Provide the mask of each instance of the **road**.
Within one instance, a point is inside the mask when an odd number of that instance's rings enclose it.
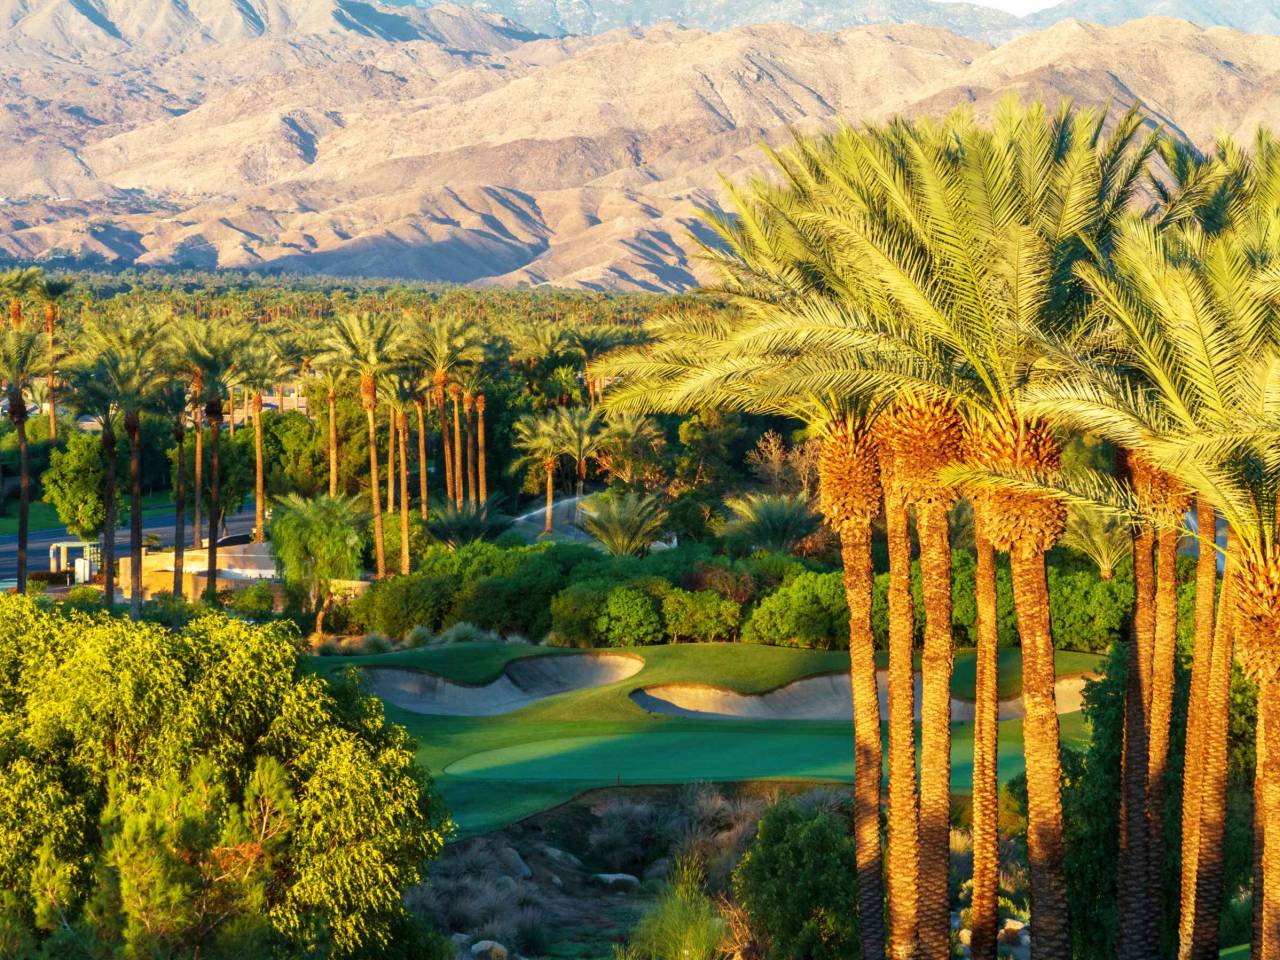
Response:
[[[29,571],[48,570],[48,553],[51,545],[58,542],[78,540],[64,529],[31,531],[28,541]],[[158,537],[162,546],[172,547],[175,518],[174,514],[144,517],[143,536],[152,535]],[[0,581],[10,580],[16,577],[17,552],[17,535],[0,536]],[[227,527],[229,535],[250,533],[254,525],[254,514],[252,508],[239,513],[228,520]],[[119,530],[116,537],[117,557],[126,556],[129,545],[129,531],[127,527]],[[191,527],[191,515],[188,511],[187,520],[188,549],[190,549]]]

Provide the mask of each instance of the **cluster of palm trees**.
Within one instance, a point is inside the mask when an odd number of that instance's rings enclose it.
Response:
[[[856,751],[855,822],[859,919],[864,957],[950,957],[948,863],[951,640],[950,512],[960,497],[973,505],[977,559],[977,707],[974,727],[972,956],[994,958],[998,930],[996,552],[1008,554],[1022,651],[1029,860],[1035,957],[1070,957],[1059,741],[1045,555],[1064,533],[1069,509],[1112,516],[1131,539],[1137,593],[1126,699],[1119,901],[1121,958],[1160,957],[1161,898],[1176,900],[1180,958],[1216,957],[1222,890],[1228,704],[1233,660],[1259,683],[1255,957],[1280,958],[1280,406],[1280,144],[1263,131],[1250,149],[1223,140],[1208,156],[1151,130],[1137,111],[1120,116],[1009,100],[986,126],[969,115],[836,131],[775,154],[776,176],[733,189],[733,213],[709,217],[723,245],[705,252],[723,277],[717,288],[738,310],[661,324],[650,345],[607,357],[594,371],[613,378],[604,405],[621,410],[686,410],[712,406],[796,416],[822,436],[818,497],[826,520],[840,537],[850,615]],[[1180,888],[1162,884],[1166,840],[1180,835],[1162,821],[1169,779],[1177,600],[1174,566],[1179,538],[1199,537],[1190,702],[1182,791]],[[881,730],[870,622],[873,523],[883,517],[889,549],[888,797],[882,798]],[[1103,437],[1124,453],[1120,477],[1062,467],[1063,440],[1080,431]],[[913,727],[912,515],[925,607],[919,773]],[[1229,531],[1220,598],[1216,598],[1219,520]],[[887,849],[882,857],[881,801],[887,799]]]

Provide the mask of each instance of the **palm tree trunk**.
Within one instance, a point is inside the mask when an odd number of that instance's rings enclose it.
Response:
[[[116,449],[116,438],[109,420],[103,426],[100,443],[103,459],[104,481],[103,499],[104,503],[104,518],[102,548],[102,568],[104,579],[104,605],[109,611],[114,604],[115,584],[116,483],[117,479]]]
[[[972,804],[973,884],[971,899],[971,957],[975,960],[995,960],[998,913],[999,840],[998,831],[998,619],[995,550],[983,533],[979,517],[975,539],[976,561],[976,590],[975,712],[973,742]]]
[[[185,511],[186,507],[185,442],[184,414],[180,413],[176,423],[174,436],[177,445],[175,499],[175,529],[173,595],[179,598],[184,598]]]
[[[411,565],[410,546],[410,511],[406,437],[408,424],[407,416],[403,413],[399,413],[397,426],[400,472],[400,571],[403,576],[409,574]]]
[[[202,411],[197,408],[193,415],[195,431],[194,460],[193,468],[194,472],[193,509],[193,546],[197,549],[202,548],[202,524],[201,511],[204,491],[203,484],[203,463],[204,459],[203,442],[204,424]]]
[[[1227,813],[1228,742],[1235,635],[1237,627],[1235,593],[1234,535],[1228,530],[1227,556],[1217,613],[1217,620],[1211,635],[1212,647],[1207,688],[1204,699],[1199,762],[1201,777],[1196,823],[1198,847],[1190,882],[1196,886],[1192,905],[1196,913],[1193,921],[1190,948],[1184,938],[1180,951],[1180,960],[1216,960],[1219,953],[1219,934],[1224,875],[1223,841]],[[1216,580],[1216,556],[1213,572]]]
[[[843,525],[840,535],[843,566],[843,581],[850,614],[850,670],[854,722],[855,769],[853,822],[854,826],[860,941],[863,960],[885,960],[884,910],[880,826],[881,791],[883,772],[881,729],[873,634],[870,627],[873,586],[870,522],[854,522]]]
[[[219,412],[206,412],[210,424],[210,504],[208,522],[209,532],[206,594],[211,603],[217,603],[218,570],[217,565],[218,537],[218,524],[220,520],[220,437],[222,418]]]
[[[1132,923],[1119,924],[1118,933],[1118,955],[1121,960],[1143,960],[1154,955],[1159,926],[1154,903],[1156,892],[1150,886],[1150,834],[1146,816],[1149,754],[1149,734],[1150,676],[1155,624],[1155,595],[1153,556],[1155,536],[1151,528],[1142,525],[1135,533],[1133,547],[1135,603],[1131,637],[1127,650],[1127,670],[1123,743],[1123,800],[1121,810],[1118,898],[1121,915],[1132,918]]]
[[[478,439],[479,500],[482,504],[488,501],[487,482],[485,416],[486,404],[482,394],[477,401],[476,416]]]
[[[369,457],[370,461],[370,489],[374,529],[375,561],[377,579],[385,578],[386,569],[385,560],[384,530],[379,485],[377,443],[375,413],[373,406],[366,406]]]
[[[889,754],[887,892],[889,915],[889,949],[892,960],[913,960],[917,951],[919,895],[919,848],[914,726],[914,674],[913,653],[914,611],[910,588],[911,550],[906,508],[899,499],[886,495],[885,508],[889,561],[888,617],[889,639],[888,730]]]
[[[947,960],[951,957],[949,887],[950,843],[950,816],[951,678],[953,666],[951,581],[951,565],[947,505],[931,501],[917,504],[917,531],[920,544],[921,577],[926,617],[922,663],[919,866],[920,915],[919,928],[922,960]]]
[[[1161,912],[1161,894],[1167,888],[1164,882],[1165,840],[1164,809],[1174,686],[1174,665],[1177,634],[1177,580],[1175,566],[1179,533],[1162,527],[1157,540],[1157,574],[1155,582],[1155,627],[1151,678],[1150,737],[1148,745],[1147,798],[1149,886],[1155,893],[1153,906]]]
[[[396,509],[396,434],[397,430],[396,415],[394,408],[388,406],[388,436],[387,459],[387,511],[394,513]]]
[[[474,407],[471,403],[466,409],[467,433],[467,460],[469,500],[474,510],[478,504],[477,444],[474,416]]]
[[[56,386],[55,369],[55,332],[57,313],[57,306],[51,302],[45,304],[45,320],[49,366],[47,374],[46,387],[46,397],[49,408],[49,419],[50,441],[57,442],[57,423],[55,390]]]
[[[1254,793],[1260,801],[1260,815],[1255,812],[1255,821],[1261,828],[1260,870],[1257,875],[1262,882],[1255,886],[1254,898],[1262,903],[1258,913],[1259,949],[1255,956],[1263,960],[1280,960],[1280,679],[1270,675],[1259,683],[1256,778],[1259,784]]]
[[[465,502],[464,479],[464,468],[462,446],[462,429],[461,412],[459,398],[456,394],[453,398],[454,428],[453,442],[454,446],[454,458],[455,474],[454,487],[456,508],[462,509]]]
[[[262,397],[261,392],[254,392],[252,400],[255,450],[255,520],[254,543],[261,544],[265,542],[265,468],[263,452]]]
[[[130,498],[130,618],[136,622],[140,617],[142,598],[142,554],[141,459],[140,429],[137,411],[130,411],[125,418],[126,431],[130,449],[130,473],[131,477]]]
[[[337,497],[339,488],[338,435],[336,420],[336,393],[331,390],[328,394],[328,443],[329,465],[329,497]]]
[[[440,422],[441,442],[443,450],[443,457],[446,487],[446,501],[451,504],[457,505],[454,487],[455,476],[453,468],[452,451],[446,402],[443,390],[439,389],[436,393],[436,406]]]
[[[1185,739],[1181,828],[1181,863],[1179,929],[1179,960],[1190,960],[1194,951],[1198,890],[1197,876],[1201,829],[1201,816],[1207,741],[1206,735],[1208,698],[1214,650],[1214,605],[1217,582],[1216,550],[1214,544],[1216,532],[1216,512],[1209,502],[1202,497],[1196,500],[1197,528],[1200,536],[1196,573],[1195,635]]]
[[[13,419],[18,441],[20,478],[19,513],[17,553],[17,591],[23,594],[27,592],[30,491],[30,472],[28,439],[26,429],[26,401],[19,391],[10,394],[10,411],[20,410],[20,417]]]
[[[426,428],[425,405],[423,399],[417,399],[415,403],[418,428],[417,438],[419,469],[420,516],[424,522],[428,520],[428,468],[426,438]]]
[[[1037,960],[1067,960],[1071,955],[1065,878],[1059,725],[1055,699],[1055,670],[1044,549],[1016,547],[1010,552],[1015,610],[1022,641],[1024,718],[1023,723],[1028,800],[1028,848],[1032,901],[1032,934]]]
[[[236,420],[236,397],[234,384],[228,388],[228,406],[230,411],[229,428],[229,436],[234,438],[235,434]]]
[[[544,471],[546,476],[545,499],[546,503],[545,510],[545,524],[544,533],[551,534],[553,529],[554,487],[554,478],[555,460],[550,461],[544,461]]]

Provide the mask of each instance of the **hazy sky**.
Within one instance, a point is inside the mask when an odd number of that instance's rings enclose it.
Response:
[[[1019,15],[1026,14],[1054,5],[1058,0],[970,0],[981,5],[995,7],[1006,10]],[[956,0],[947,0],[947,2],[956,2]]]

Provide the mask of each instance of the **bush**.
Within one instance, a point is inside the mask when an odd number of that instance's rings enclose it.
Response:
[[[510,575],[492,576],[475,581],[462,589],[450,617],[472,622],[480,626],[503,633],[517,632],[541,638],[551,629],[552,621],[550,609],[552,599],[563,586],[565,573],[557,564],[543,555],[534,554],[525,556],[522,565]]]
[[[550,609],[553,633],[559,644],[577,647],[590,647],[598,644],[597,622],[603,613],[610,591],[617,585],[616,581],[605,579],[595,579],[572,583],[553,598]]]
[[[378,655],[390,652],[392,649],[392,643],[385,637],[376,633],[372,633],[365,638],[361,644],[360,649],[362,654],[369,655]]]
[[[203,601],[189,602],[182,597],[166,592],[160,592],[155,594],[141,605],[140,618],[143,622],[158,624],[173,629],[180,629],[201,615],[211,612],[212,608]]]
[[[720,956],[719,946],[725,932],[725,925],[705,888],[705,875],[702,865],[687,854],[676,863],[672,881],[634,930],[627,954],[642,960],[714,960]]]
[[[103,591],[97,587],[87,584],[72,586],[62,601],[63,607],[82,612],[96,611],[102,609],[103,601]]]
[[[1048,570],[1051,624],[1056,648],[1098,653],[1105,653],[1113,643],[1126,637],[1134,600],[1134,590],[1131,578],[1118,576],[1109,582],[1101,580],[1094,569],[1062,569],[1056,564],[1050,564]]]
[[[352,606],[352,612],[357,623],[367,632],[376,632],[398,639],[404,637],[412,627],[421,626],[434,630],[439,628],[453,603],[458,584],[457,577],[417,573],[374,583]]]
[[[849,632],[848,613],[841,573],[822,574],[807,572],[797,576],[761,601],[743,628],[743,639],[749,642],[816,649],[834,649],[848,646]]]
[[[761,819],[756,839],[733,874],[733,889],[759,939],[768,945],[768,957],[814,960],[844,960],[858,955],[858,941],[854,918],[856,892],[850,879],[856,875],[854,844],[843,825],[824,810],[806,811],[790,800],[771,807]]]
[[[617,586],[607,595],[603,608],[597,617],[595,625],[596,634],[606,645],[616,647],[658,644],[664,640],[663,626],[654,600],[647,594],[634,586]]]
[[[274,611],[275,601],[271,585],[268,581],[259,581],[231,596],[228,606],[233,611],[248,618],[261,621],[269,619]]]
[[[707,642],[732,639],[737,635],[741,620],[741,607],[737,603],[711,591],[690,592],[678,589],[674,589],[663,598],[662,607],[666,636],[673,641]]]
[[[471,623],[463,621],[454,624],[436,636],[433,642],[439,644],[475,643],[502,643],[502,638],[495,633],[483,629]]]

